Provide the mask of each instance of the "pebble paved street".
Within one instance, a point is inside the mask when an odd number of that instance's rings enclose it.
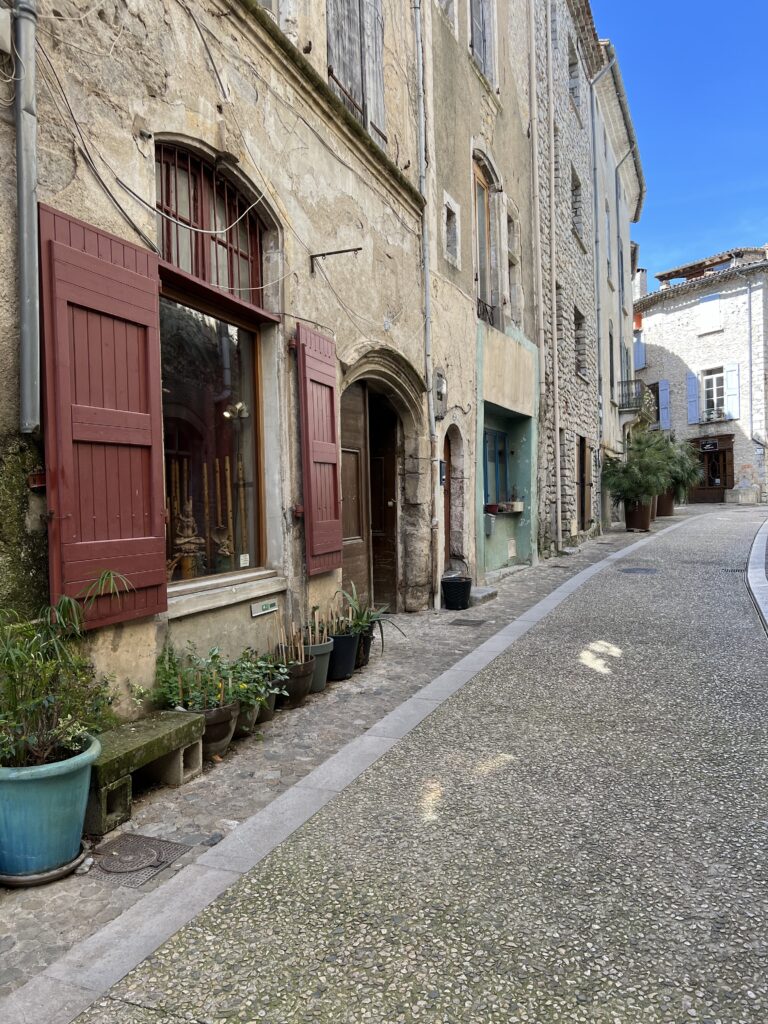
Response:
[[[181,1021],[352,1024],[424,1021],[448,1024],[683,1024],[765,1024],[768,1018],[767,752],[766,635],[745,587],[744,570],[753,537],[766,516],[759,508],[717,509],[701,514],[598,573],[484,669],[257,866],[77,1019],[80,1024],[177,1024]]]

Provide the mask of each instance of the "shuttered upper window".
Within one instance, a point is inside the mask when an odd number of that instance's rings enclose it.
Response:
[[[156,148],[156,195],[159,244],[162,258],[184,271],[249,303],[262,307],[261,241],[262,225],[252,208],[254,204],[245,197],[206,160],[179,147],[162,144]]]
[[[347,108],[365,127],[381,148],[386,148],[384,93],[384,24],[381,0],[327,0],[327,35],[328,75],[331,86]]]

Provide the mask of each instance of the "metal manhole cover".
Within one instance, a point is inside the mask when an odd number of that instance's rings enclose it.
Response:
[[[654,568],[640,567],[629,567],[620,569],[619,571],[625,574],[654,574],[658,572],[658,570]]]
[[[458,618],[450,621],[450,624],[455,626],[472,627],[478,627],[484,625],[487,620],[477,620],[461,618]]]
[[[91,873],[97,877],[124,886],[138,888],[191,848],[186,845],[135,833],[126,833],[96,849],[93,853],[95,862]]]

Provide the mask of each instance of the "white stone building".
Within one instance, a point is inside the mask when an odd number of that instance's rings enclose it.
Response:
[[[765,451],[768,440],[765,404],[766,382],[766,288],[768,269],[768,247],[732,249],[658,274],[660,290],[644,295],[645,271],[638,271],[635,306],[635,361],[639,378],[646,382],[657,398],[658,428],[690,441],[699,453],[703,474],[701,485],[690,490],[691,501],[752,503],[766,500]]]

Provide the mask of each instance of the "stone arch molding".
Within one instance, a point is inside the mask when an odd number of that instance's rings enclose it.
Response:
[[[398,456],[401,501],[398,527],[399,569],[398,589],[401,607],[407,611],[418,611],[428,606],[431,586],[431,470],[429,433],[426,422],[424,381],[409,361],[398,353],[387,349],[373,349],[360,356],[358,360],[346,368],[342,383],[342,391],[357,382],[364,382],[389,400],[400,419],[401,435]]]

